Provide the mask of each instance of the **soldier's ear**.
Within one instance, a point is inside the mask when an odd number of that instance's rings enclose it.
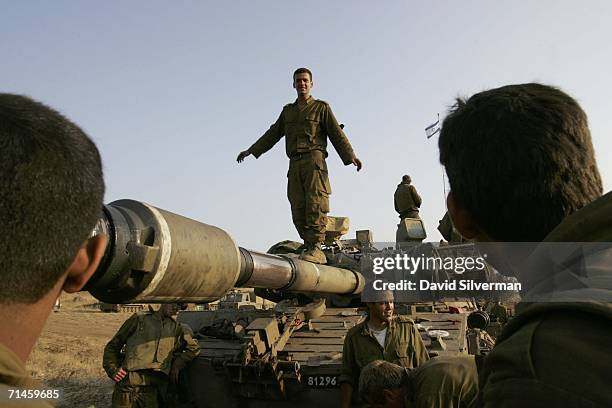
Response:
[[[80,291],[97,269],[103,257],[108,240],[107,235],[97,235],[86,240],[79,249],[67,271],[66,277],[62,289],[68,293],[71,293]]]
[[[469,239],[474,239],[482,235],[483,232],[468,211],[463,208],[456,200],[451,190],[447,197],[447,206],[449,214],[455,227],[464,238]]]

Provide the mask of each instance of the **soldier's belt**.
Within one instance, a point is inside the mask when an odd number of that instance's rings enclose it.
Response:
[[[304,158],[310,157],[312,153],[312,151],[308,151],[308,152],[297,153],[290,156],[290,160],[300,160]]]

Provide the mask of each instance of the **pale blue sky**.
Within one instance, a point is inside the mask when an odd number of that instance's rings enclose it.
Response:
[[[114,1],[95,2],[61,1],[3,1],[0,16],[1,91],[26,94],[52,105],[83,127],[97,143],[103,156],[107,187],[106,201],[131,197],[226,229],[242,247],[265,250],[276,241],[296,238],[286,197],[287,161],[283,141],[257,161],[252,156],[239,166],[234,157],[258,138],[277,118],[283,105],[296,99],[290,77],[295,68],[306,65],[314,72],[314,96],[329,102],[365,166],[359,174],[352,166],[345,168],[332,148],[328,162],[332,183],[331,214],[351,217],[351,239],[356,229],[373,229],[376,241],[394,240],[397,217],[393,207],[393,192],[403,173],[410,173],[424,200],[422,212],[431,239],[437,239],[436,223],[445,211],[441,168],[437,157],[437,139],[426,140],[423,128],[444,113],[455,97],[506,84],[536,81],[559,86],[579,100],[588,115],[606,192],[612,188],[610,95],[612,91],[612,24],[612,3],[563,1],[420,1],[311,1],[307,2],[253,1],[212,2],[204,1]]]

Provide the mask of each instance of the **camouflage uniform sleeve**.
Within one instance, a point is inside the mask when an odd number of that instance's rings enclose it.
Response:
[[[276,122],[272,124],[268,131],[249,147],[249,152],[258,158],[263,154],[272,148],[281,138],[284,134],[284,108]]]
[[[339,125],[329,105],[325,102],[326,108],[322,118],[324,122],[323,126],[328,137],[344,164],[347,165],[351,164],[354,158],[356,157],[348,139]]]
[[[126,320],[111,340],[105,345],[103,356],[103,367],[108,376],[112,378],[117,371],[121,367],[122,361],[121,350],[126,343],[128,338],[133,334],[137,327],[138,322],[138,318],[137,314],[133,314],[130,318]]]
[[[411,192],[415,205],[420,208],[420,207],[422,203],[422,199],[420,195],[418,193],[416,189],[412,184],[411,187]]]
[[[179,327],[179,340],[178,345],[173,357],[175,360],[179,360],[185,365],[192,360],[199,354],[200,348],[199,343],[193,338],[191,334],[184,330],[180,324]]]
[[[356,362],[354,346],[348,333],[343,345],[342,360],[342,367],[341,374],[339,378],[339,384],[348,383],[354,388],[352,389],[357,389],[358,385],[358,377],[359,369]]]

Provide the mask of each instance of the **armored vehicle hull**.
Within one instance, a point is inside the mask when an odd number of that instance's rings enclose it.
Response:
[[[180,314],[180,321],[189,325],[197,333],[211,333],[210,329],[217,321],[233,319],[244,324],[249,322],[241,338],[237,337],[204,335],[198,336],[201,349],[200,355],[191,363],[187,377],[193,401],[198,408],[213,407],[297,407],[336,407],[340,404],[339,377],[341,372],[343,343],[348,330],[366,317],[363,308],[328,308],[321,316],[297,323],[295,318],[300,312],[301,307],[290,307],[281,312],[270,310],[266,311],[229,313],[220,311],[202,312],[185,312]],[[411,316],[417,323],[423,340],[431,356],[469,354],[468,340],[467,313],[440,312],[424,306],[421,310],[402,309],[414,312]],[[443,339],[428,335],[430,333],[447,333]],[[262,340],[261,349],[253,345],[252,339]]]

